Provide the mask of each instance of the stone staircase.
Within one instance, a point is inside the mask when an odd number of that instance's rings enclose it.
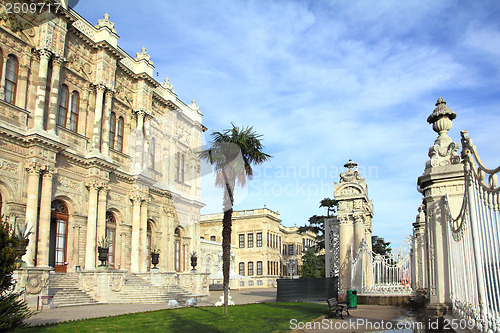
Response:
[[[120,292],[110,292],[111,296],[107,303],[134,303],[151,304],[166,303],[170,300],[175,299],[181,304],[189,298],[194,298],[195,296],[177,286],[163,287],[154,286],[149,282],[131,273],[126,273],[124,283]],[[49,296],[53,296],[53,306],[57,307],[89,305],[100,304],[88,294],[79,288],[78,276],[77,273],[57,273],[51,272],[49,280]]]
[[[55,307],[74,306],[89,305],[98,304],[98,302],[78,287],[78,277],[76,273],[50,273],[48,288],[48,295],[53,297],[53,304]]]
[[[180,303],[186,300],[186,299],[194,297],[193,295],[179,287],[175,286],[165,287],[154,286],[149,282],[131,273],[126,273],[124,284],[121,291],[113,293],[108,303],[149,303],[154,304],[161,303],[165,303],[173,299],[177,300]]]

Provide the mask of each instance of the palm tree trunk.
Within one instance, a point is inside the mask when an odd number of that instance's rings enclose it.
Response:
[[[224,301],[224,307],[225,315],[229,314],[228,313],[228,302],[229,288],[229,284],[231,257],[231,249],[232,215],[232,208],[224,212],[223,223],[223,229],[222,233],[223,239],[222,238],[223,258],[223,279]]]

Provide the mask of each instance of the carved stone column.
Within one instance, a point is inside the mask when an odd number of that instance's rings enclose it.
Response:
[[[94,181],[86,184],[86,185],[89,190],[88,215],[87,224],[86,247],[85,258],[85,269],[90,270],[95,269],[96,265],[96,235],[97,213],[97,206],[99,185]]]
[[[97,226],[96,230],[97,240],[98,241],[105,237],[106,231],[106,222],[107,200],[107,193],[108,189],[105,185],[101,185],[98,193],[98,197],[97,220]]]
[[[92,145],[92,149],[96,151],[100,151],[101,135],[101,129],[102,123],[101,125],[103,110],[103,104],[104,94],[106,87],[102,84],[98,84],[95,86],[96,92],[96,96],[94,122],[93,130]]]
[[[40,267],[49,267],[49,255],[50,233],[51,210],[52,194],[53,176],[57,173],[57,169],[47,166],[42,176],[42,187],[40,203],[40,212],[38,236],[37,265]]]
[[[39,72],[36,93],[36,100],[34,116],[34,128],[43,129],[43,125],[45,109],[45,105],[46,87],[48,71],[48,63],[52,53],[50,51],[42,49],[38,51],[40,58]]]
[[[0,86],[0,99],[3,101],[5,97],[5,84],[6,70],[7,56],[9,55],[4,54],[2,61],[3,66],[2,67],[1,77]]]
[[[106,109],[104,110],[103,117],[103,126],[102,130],[103,132],[101,142],[102,142],[101,151],[104,155],[109,155],[109,143],[110,121],[110,115],[112,108],[112,102],[114,94],[114,92],[109,90],[105,92],[105,103]]]
[[[58,115],[59,103],[60,77],[61,68],[64,62],[64,58],[58,56],[53,58],[52,63],[52,79],[50,95],[50,102],[49,106],[48,115],[47,130],[55,135],[56,124],[56,120]],[[70,113],[70,111],[68,108],[68,113]],[[68,118],[70,115],[68,114]],[[70,103],[70,101],[67,102]],[[71,106],[68,107],[71,108]]]
[[[353,248],[353,256],[354,256],[358,253],[360,246],[361,241],[365,238],[365,228],[363,218],[363,216],[359,215],[355,215],[353,216],[354,220],[354,234],[353,241],[354,239]]]
[[[80,244],[79,239],[81,226],[79,225],[74,225],[73,246],[73,264],[76,266],[80,265],[79,256],[79,252]]]
[[[148,214],[147,209],[147,200],[143,200],[141,204],[140,221],[140,272],[147,272],[147,262],[148,258],[147,247],[147,218]]]
[[[140,263],[140,257],[139,253],[140,249],[140,237],[141,207],[141,203],[143,198],[139,196],[133,196],[131,198],[133,205],[132,233],[131,246],[131,272],[139,272],[140,270],[139,261]]]
[[[348,216],[338,216],[340,228],[340,267],[339,286],[339,290],[344,291],[348,290],[350,288],[351,280],[351,257],[353,256],[352,251],[352,246],[354,238],[354,230],[352,222],[349,220]]]
[[[125,241],[126,233],[122,232],[120,232],[120,249],[121,249],[119,259],[120,266],[119,268],[123,270],[126,269],[125,254],[126,247],[125,246]]]
[[[26,169],[28,173],[27,190],[26,216],[27,230],[31,230],[31,234],[29,236],[29,241],[27,251],[22,260],[25,261],[28,266],[33,266],[35,265],[37,238],[36,238],[38,229],[37,218],[38,212],[39,188],[40,166],[36,161],[28,165]]]

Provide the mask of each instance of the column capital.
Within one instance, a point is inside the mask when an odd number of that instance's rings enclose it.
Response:
[[[66,60],[63,56],[59,55],[54,55],[54,57],[52,59],[52,64],[56,66],[62,66],[66,61]]]
[[[29,175],[30,174],[37,174],[39,175],[42,171],[42,170],[41,166],[39,162],[30,162],[25,168]]]
[[[353,215],[354,223],[362,223],[363,221],[364,220],[362,215]]]
[[[54,175],[58,174],[58,168],[52,167],[48,165],[42,166],[43,178],[53,178]]]
[[[100,189],[101,185],[100,183],[94,180],[95,181],[90,181],[86,182],[86,186],[89,190],[90,192],[91,190],[98,191]]]
[[[98,83],[95,83],[91,84],[91,88],[95,91],[94,92],[104,93],[105,92],[107,88],[103,81]]]
[[[134,204],[141,204],[144,199],[145,201],[145,198],[143,196],[135,194],[136,195],[130,195],[130,197],[129,195],[130,201],[131,199]]]
[[[48,60],[52,56],[52,52],[50,50],[46,49],[37,49],[36,52],[40,59],[44,58]]]
[[[110,99],[113,98],[116,92],[115,90],[107,89],[105,92],[105,97],[106,99]]]
[[[103,183],[98,184],[99,186],[99,192],[102,193],[106,194],[107,193],[109,189],[107,184]]]

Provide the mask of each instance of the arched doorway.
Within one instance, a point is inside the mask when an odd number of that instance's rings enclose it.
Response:
[[[116,220],[114,214],[110,212],[106,212],[106,230],[105,235],[109,242],[108,263],[107,263],[109,267],[115,267],[116,245],[115,247],[116,241]]]
[[[65,273],[67,268],[67,244],[68,222],[68,212],[67,207],[61,200],[56,200],[52,202],[51,209],[50,241],[49,252],[49,265],[54,267],[55,271]]]

